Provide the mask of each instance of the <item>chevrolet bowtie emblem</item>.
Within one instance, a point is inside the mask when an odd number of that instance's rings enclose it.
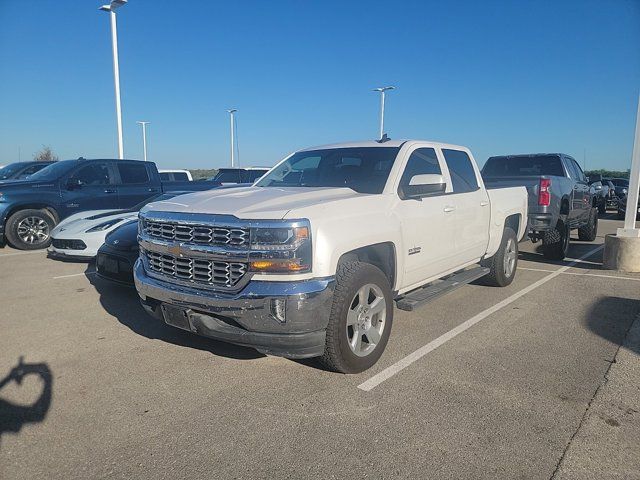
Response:
[[[177,257],[183,256],[182,255],[182,250],[181,245],[174,245],[169,247],[168,248],[168,252],[173,255]]]

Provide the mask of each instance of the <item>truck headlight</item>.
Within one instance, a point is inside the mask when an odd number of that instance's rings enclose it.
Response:
[[[273,273],[303,273],[311,270],[312,249],[311,245],[310,228],[306,220],[307,225],[300,226],[298,221],[291,226],[277,227],[266,226],[262,227],[253,227],[250,234],[251,238],[251,246],[249,262],[250,270],[254,272]]]
[[[264,250],[287,250],[294,249],[302,242],[309,239],[309,231],[307,226],[302,227],[282,228],[254,228],[251,232],[251,247]]]

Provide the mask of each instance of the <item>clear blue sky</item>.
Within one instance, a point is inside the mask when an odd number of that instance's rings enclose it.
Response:
[[[421,138],[468,145],[481,163],[492,154],[561,151],[574,155],[581,162],[586,148],[587,167],[629,168],[637,101],[640,90],[640,0],[399,2],[197,1],[131,0],[118,13],[125,155],[130,159],[142,157],[139,120],[149,120],[149,157],[163,167],[213,168],[229,164],[229,130],[227,108],[237,107],[241,164],[272,164],[296,148],[340,141],[376,137],[378,100],[371,88],[391,83],[398,87],[388,98],[386,125],[391,138]],[[45,143],[62,158],[117,156],[109,15],[98,10],[100,0],[0,0],[0,164],[28,158]]]

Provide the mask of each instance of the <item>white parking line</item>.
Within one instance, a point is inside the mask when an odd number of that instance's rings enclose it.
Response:
[[[601,245],[587,253],[578,259],[573,261],[521,290],[471,318],[410,354],[367,380],[359,385],[358,388],[364,391],[369,391],[395,375],[415,362],[424,356],[473,326],[489,316],[534,290],[556,277],[567,270],[580,261],[593,255],[603,249],[605,245]]]
[[[613,279],[617,279],[635,281],[640,281],[640,278],[620,276],[613,275],[595,274],[590,273],[570,272],[565,271],[560,273],[565,275],[584,276],[604,278]],[[522,267],[518,267],[519,270],[532,271],[553,273],[555,270],[540,269],[534,268]]]
[[[92,272],[85,272],[74,274],[73,274],[58,276],[53,277],[53,279],[61,279],[74,277],[84,275],[92,275],[96,273],[95,271],[90,271]]]

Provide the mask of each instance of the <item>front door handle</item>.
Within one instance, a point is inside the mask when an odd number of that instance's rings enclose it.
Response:
[[[148,192],[155,193],[153,192],[158,192],[158,189],[156,188],[148,188]]]
[[[484,207],[490,204],[488,203],[490,202],[485,201],[481,201],[483,202],[480,202],[480,206]]]
[[[447,213],[453,212],[455,209],[455,207],[453,206],[445,206],[444,208],[444,212]]]
[[[110,189],[106,189],[105,188],[104,193],[110,193],[108,194],[115,193],[116,193],[116,190]]]

